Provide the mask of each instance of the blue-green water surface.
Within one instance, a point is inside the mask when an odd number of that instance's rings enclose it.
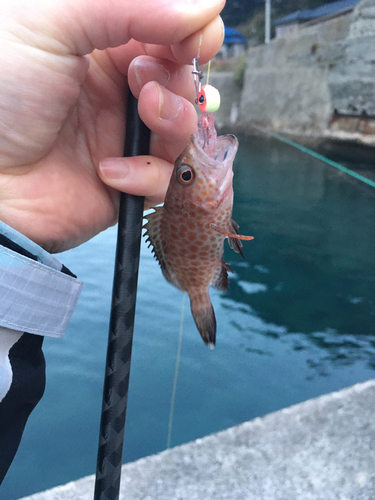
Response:
[[[177,445],[301,401],[375,377],[375,272],[374,259],[375,237],[375,193],[323,163],[273,139],[242,138],[235,164],[235,195],[234,218],[240,225],[240,233],[253,235],[255,240],[244,243],[245,262],[227,246],[224,256],[234,270],[228,292],[210,291],[218,322],[217,347],[212,352],[202,342],[186,306],[181,362],[177,390],[172,438],[172,445]],[[0,500],[12,500],[95,472],[116,234],[116,228],[111,228],[84,245],[58,257],[85,282],[84,290],[65,336],[60,340],[46,339],[47,385],[45,396],[30,418],[18,454],[0,491]],[[165,281],[147,246],[143,242],[142,249],[124,456],[126,462],[165,449],[181,312],[182,294]]]

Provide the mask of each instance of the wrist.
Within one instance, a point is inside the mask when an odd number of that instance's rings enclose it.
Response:
[[[0,221],[0,295],[2,299],[0,303],[0,327],[57,338],[62,336],[73,312],[83,285],[75,276],[56,259],[42,248],[17,231]]]

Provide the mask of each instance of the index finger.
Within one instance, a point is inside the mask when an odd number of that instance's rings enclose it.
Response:
[[[37,10],[33,2],[28,3],[22,2],[22,10],[19,6],[20,0],[11,1],[6,0],[9,4],[10,16],[22,21],[22,24],[33,31],[39,32],[63,44],[61,50],[67,49],[69,53],[76,55],[85,55],[90,53],[95,49],[102,50],[111,47],[118,47],[127,43],[132,39],[145,44],[172,45],[179,43],[208,24],[218,16],[225,4],[225,0],[113,0],[109,2],[105,0],[39,0]]]
[[[134,59],[141,55],[151,56],[157,59],[169,61],[181,65],[191,64],[194,57],[199,56],[199,63],[203,64],[212,59],[222,45],[224,34],[224,25],[219,15],[215,19],[199,30],[177,44],[168,46],[162,45],[143,44],[133,39],[125,46],[109,49],[107,51],[116,67],[122,74],[127,74],[129,66]]]

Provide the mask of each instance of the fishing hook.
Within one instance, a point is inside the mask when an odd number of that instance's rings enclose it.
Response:
[[[194,77],[194,81],[196,90],[196,104],[198,104],[198,97],[201,90],[201,81],[204,77],[203,78],[203,73],[199,68],[198,61],[198,57],[193,58],[193,69],[192,73]]]

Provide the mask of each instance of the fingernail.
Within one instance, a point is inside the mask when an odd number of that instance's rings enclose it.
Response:
[[[166,86],[170,78],[170,73],[165,69],[163,65],[155,61],[143,58],[144,57],[138,57],[134,63],[134,68],[135,74],[138,84],[142,87],[147,83],[151,81],[157,81],[161,86]]]
[[[179,114],[181,110],[181,104],[179,99],[171,92],[165,89],[156,83],[157,88],[159,96],[158,111],[158,116],[163,120],[172,120],[176,118]]]
[[[195,10],[200,9],[200,10],[215,6],[223,3],[223,0],[181,0],[178,2],[176,2],[176,6],[184,8],[187,10]]]
[[[129,171],[129,167],[125,159],[121,158],[108,158],[101,161],[99,165],[99,168],[102,174],[109,179],[120,179],[124,178],[128,175]]]

